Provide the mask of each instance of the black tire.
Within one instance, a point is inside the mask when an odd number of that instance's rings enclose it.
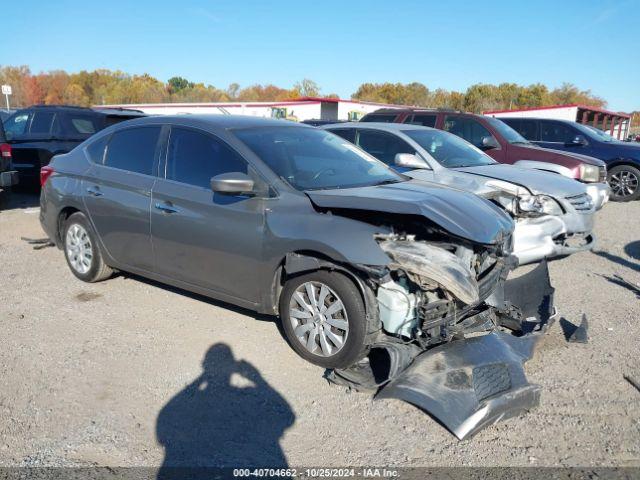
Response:
[[[0,210],[8,208],[10,202],[11,194],[11,189],[9,188],[0,188]]]
[[[285,283],[279,302],[280,317],[285,337],[290,345],[296,353],[309,362],[327,368],[345,368],[350,366],[367,355],[369,348],[365,343],[367,328],[366,310],[362,296],[358,288],[351,279],[338,272],[320,270],[292,278]],[[316,354],[306,348],[295,334],[293,322],[299,322],[296,318],[292,321],[290,310],[291,303],[296,301],[292,297],[296,290],[309,282],[314,282],[318,284],[324,284],[331,292],[326,301],[330,303],[333,298],[335,302],[334,293],[341,302],[346,312],[346,320],[348,324],[346,339],[336,353],[330,355]],[[322,324],[319,329],[327,328],[333,332],[342,333],[330,325],[325,325],[323,320],[319,320]],[[321,351],[320,338],[321,334],[316,333],[317,346]],[[338,322],[344,318],[338,311]],[[330,347],[338,348],[332,343]],[[322,335],[326,340],[328,336]]]
[[[608,171],[608,181],[611,188],[611,200],[618,202],[626,202],[636,200],[640,197],[640,169],[630,165],[619,165]],[[623,186],[619,183],[626,178],[627,180],[627,189],[632,189],[633,191],[629,193],[629,190],[625,191]]]
[[[98,282],[107,279],[112,275],[113,271],[104,261],[95,233],[92,228],[90,223],[84,214],[80,212],[76,212],[69,216],[66,221],[64,226],[62,238],[63,248],[66,260],[69,267],[73,274],[80,280],[91,283]],[[69,245],[70,240],[68,235],[70,230],[75,226],[79,226],[87,233],[84,245],[88,243],[91,247],[91,257],[87,271],[80,271],[74,266],[75,258],[70,258]]]

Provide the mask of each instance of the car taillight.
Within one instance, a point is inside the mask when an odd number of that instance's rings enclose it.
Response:
[[[12,155],[12,150],[10,145],[6,143],[1,143],[0,146],[0,155],[4,158],[6,158],[11,159]]]
[[[54,171],[53,167],[49,166],[45,166],[41,168],[40,173],[40,184],[43,188],[45,184],[48,179],[54,172]]]

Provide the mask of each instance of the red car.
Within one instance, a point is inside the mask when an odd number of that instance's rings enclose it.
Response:
[[[414,108],[400,109],[387,108],[378,110],[363,117],[362,122],[404,123],[420,125],[444,130],[459,136],[483,151],[499,162],[554,172],[577,180],[587,184],[587,190],[598,208],[609,199],[609,187],[606,182],[606,166],[603,161],[589,156],[541,148],[528,141],[517,132],[503,122],[495,118],[452,110],[439,110]]]

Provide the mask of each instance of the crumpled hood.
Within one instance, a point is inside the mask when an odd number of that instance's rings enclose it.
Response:
[[[475,242],[485,244],[499,244],[513,231],[514,225],[509,216],[492,203],[473,194],[426,182],[414,180],[387,185],[340,189],[309,191],[305,192],[316,207],[331,209],[350,209],[402,214],[420,215],[428,219],[453,235]]]
[[[574,196],[586,193],[586,187],[576,180],[567,178],[560,175],[528,168],[524,168],[511,165],[497,164],[483,166],[456,168],[456,172],[471,174],[493,179],[502,180],[524,187],[534,194],[544,194],[562,198],[570,196]]]

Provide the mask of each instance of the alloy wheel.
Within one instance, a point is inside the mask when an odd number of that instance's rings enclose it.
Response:
[[[84,275],[90,270],[93,260],[93,250],[90,237],[88,233],[84,227],[75,223],[67,229],[65,245],[67,255],[70,264],[75,271]]]
[[[633,194],[638,190],[639,180],[634,172],[626,170],[620,170],[611,176],[609,183],[613,194],[618,197],[625,197]]]
[[[331,288],[320,282],[313,281],[304,283],[297,288],[291,298],[289,306],[289,315],[295,336],[302,345],[312,354],[325,357],[333,356],[341,350],[344,346],[348,335],[349,327],[346,309],[342,301]]]

